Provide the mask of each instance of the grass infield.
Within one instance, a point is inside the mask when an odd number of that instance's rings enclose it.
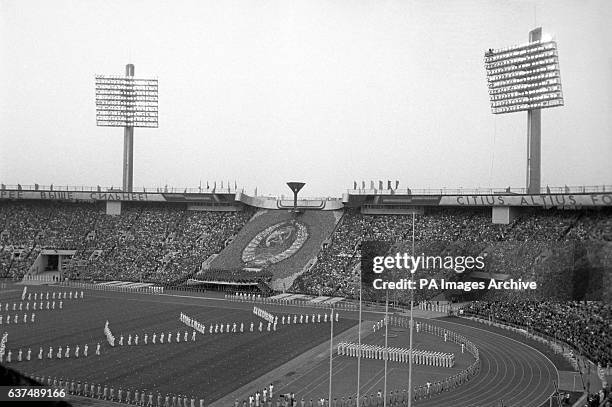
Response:
[[[329,339],[330,330],[329,323],[280,325],[281,313],[276,332],[264,332],[257,331],[260,318],[252,313],[252,304],[195,298],[145,295],[85,290],[84,300],[64,300],[63,309],[51,310],[36,311],[36,323],[2,325],[0,329],[8,334],[7,351],[11,349],[13,362],[5,365],[19,371],[40,375],[66,378],[127,389],[186,395],[204,399],[206,404],[216,400]],[[23,286],[10,286],[0,294],[1,315],[22,315],[27,311],[12,311],[12,302],[19,302]],[[244,322],[246,332],[251,321],[255,322],[255,332],[214,334],[208,335],[208,324]],[[126,344],[128,334],[139,335],[139,345],[109,347],[103,331],[106,319],[117,341],[122,333]],[[191,329],[179,321],[180,311],[207,325],[207,335],[198,334],[196,342],[191,342]],[[50,345],[56,354],[59,346],[65,349],[66,345],[71,347],[70,359],[46,359]],[[152,332],[161,333],[173,333],[173,343],[151,345]],[[339,322],[334,324],[334,332],[339,334],[357,323],[354,319],[343,318],[341,311]],[[30,286],[28,292],[69,291],[63,287]],[[19,347],[25,352],[32,348],[32,361],[16,362]],[[89,344],[89,357],[82,357],[84,343]],[[39,346],[43,346],[45,359],[37,360]],[[81,357],[77,359],[73,356],[76,345],[81,347]],[[94,356],[97,342],[101,343],[101,356]],[[181,343],[175,343],[176,331],[181,331]],[[144,333],[149,333],[149,345],[143,345]],[[189,331],[189,342],[182,342],[185,330]],[[284,313],[299,312],[299,308],[286,308]],[[310,313],[322,313],[322,310],[310,310]],[[10,311],[3,311],[8,301]],[[257,305],[265,310],[267,306]]]

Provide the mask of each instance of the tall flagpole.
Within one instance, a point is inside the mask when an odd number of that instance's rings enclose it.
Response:
[[[362,279],[362,270],[360,266],[360,275],[359,298],[359,310],[358,333],[358,347],[359,351],[357,353],[357,388],[356,403],[356,407],[360,407],[360,373],[361,351],[361,333],[362,311],[362,288],[363,284]]]
[[[386,300],[385,317],[384,322],[385,320],[385,339],[384,362],[384,383],[383,396],[384,398],[383,403],[383,407],[387,406],[386,401],[387,403],[387,376],[388,354],[388,290],[386,290]]]
[[[330,327],[331,325],[330,334],[330,345],[329,368],[329,385],[328,402],[328,406],[332,405],[331,404],[332,396],[332,369],[333,347],[333,330],[334,314],[334,310],[332,307],[331,312],[331,320]]]
[[[413,351],[413,311],[414,293],[414,289],[412,289],[410,295],[410,324],[409,333],[409,362],[408,393],[408,407],[412,407],[412,398],[413,400],[412,391],[412,373]],[[412,251],[411,255],[414,256],[415,248],[415,214],[413,210],[412,219]],[[410,281],[413,282],[413,274],[411,273]]]

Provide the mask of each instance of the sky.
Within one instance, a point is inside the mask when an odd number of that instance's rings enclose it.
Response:
[[[134,188],[164,186],[197,187],[200,182],[235,182],[249,194],[290,195],[285,181],[305,181],[302,196],[340,196],[357,181],[399,180],[400,188],[525,187],[527,112],[493,115],[490,110],[483,59],[485,49],[526,43],[530,29],[540,26],[557,41],[565,106],[542,110],[542,185],[612,185],[612,0],[463,0],[453,1],[431,0],[296,0],[180,1],[0,0],[0,182],[7,184],[33,184],[121,186],[122,173],[123,128],[96,127],[94,75],[123,75],[127,63],[135,64],[135,76],[159,78],[159,129],[135,129]]]

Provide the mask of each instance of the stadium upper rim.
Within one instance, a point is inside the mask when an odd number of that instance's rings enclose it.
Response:
[[[347,195],[426,195],[434,196],[477,195],[501,195],[505,194],[518,195],[529,195],[527,188],[506,187],[502,188],[448,188],[441,188],[413,189],[409,188],[383,189],[369,188],[345,189]],[[81,192],[126,192],[116,187],[65,185],[27,185],[23,184],[9,185],[2,184],[0,190],[13,191],[21,190],[26,191]],[[135,187],[130,193],[165,193],[198,194],[228,194],[245,193],[245,187],[206,188],[198,187],[164,187]],[[574,194],[607,193],[612,192],[612,185],[604,185],[548,187],[548,186],[540,188],[540,194]],[[299,197],[303,200],[322,200],[327,201],[342,200],[342,197]],[[259,194],[252,196],[280,199],[286,198],[283,196]]]

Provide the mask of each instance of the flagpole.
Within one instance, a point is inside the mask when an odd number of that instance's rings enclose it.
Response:
[[[408,407],[412,407],[412,398],[413,400],[412,391],[412,373],[413,351],[413,322],[414,324],[413,315],[414,289],[412,289],[410,295],[410,309],[409,348],[409,353],[408,388]],[[415,246],[415,214],[413,210],[412,217],[412,251],[411,255],[414,256]],[[413,282],[413,274],[411,273],[410,281]]]
[[[387,403],[387,376],[388,354],[388,290],[386,290],[386,298],[385,317],[384,322],[385,320],[385,340],[384,363],[384,383],[383,396],[384,398],[383,403],[383,407],[387,406],[386,401]]]
[[[361,348],[361,333],[362,311],[362,285],[363,287],[362,278],[362,270],[360,266],[360,275],[359,298],[359,310],[358,333],[358,342],[357,363],[357,388],[356,403],[356,407],[360,407],[360,382]]]
[[[334,314],[334,310],[332,307],[331,314],[331,320],[330,327],[331,325],[330,334],[330,345],[329,368],[329,384],[328,403],[328,407],[331,405],[332,389],[332,368],[333,346],[333,330]]]

